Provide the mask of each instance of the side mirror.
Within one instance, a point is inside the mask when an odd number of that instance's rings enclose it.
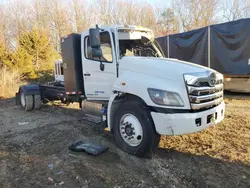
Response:
[[[91,49],[92,55],[92,57],[96,57],[98,58],[102,57],[102,51],[100,45],[101,47],[100,36],[99,28],[92,28],[90,29],[89,30],[89,36]]]
[[[100,39],[100,35],[99,28],[93,28],[89,29],[90,45],[92,48],[97,48],[99,49],[101,44]]]
[[[99,48],[100,49],[96,48],[92,48],[91,50],[92,54],[92,58],[93,57],[101,58],[103,54],[102,55],[102,50]]]

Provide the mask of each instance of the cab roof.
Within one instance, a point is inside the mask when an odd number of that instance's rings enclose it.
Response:
[[[128,25],[124,24],[125,25],[119,24],[121,25],[117,24],[113,24],[111,25],[98,25],[98,27],[100,27],[102,29],[113,29],[124,30],[122,29],[126,30],[129,29],[127,30],[132,30],[143,31],[152,32],[152,30],[141,26],[132,25]]]

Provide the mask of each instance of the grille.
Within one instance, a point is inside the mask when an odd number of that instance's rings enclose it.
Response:
[[[191,106],[192,109],[195,110],[200,110],[209,108],[219,105],[223,100],[223,79],[217,79],[216,82],[215,86],[213,86],[211,87],[208,82],[198,82],[195,86],[187,85],[188,93]]]

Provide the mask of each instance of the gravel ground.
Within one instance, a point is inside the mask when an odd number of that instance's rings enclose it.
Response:
[[[250,112],[249,108],[250,100],[232,99],[226,99],[227,106],[226,119],[219,125],[198,133],[190,135],[170,137],[163,136],[159,147],[150,159],[143,159],[132,156],[118,149],[111,134],[102,130],[99,124],[90,123],[83,119],[83,112],[74,108],[57,105],[44,105],[39,111],[25,112],[19,107],[14,105],[14,99],[0,99],[0,186],[5,188],[12,187],[32,188],[41,187],[77,187],[81,188],[94,187],[171,187],[203,187],[233,187],[250,187]],[[84,153],[73,153],[68,150],[68,146],[77,140],[90,140],[109,147],[108,151],[97,157],[91,156]]]

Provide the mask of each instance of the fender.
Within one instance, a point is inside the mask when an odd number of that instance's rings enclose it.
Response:
[[[40,89],[39,85],[24,85],[23,87],[22,85],[19,89],[19,92],[18,92],[20,95],[20,91],[23,91],[25,95],[40,95],[41,91],[40,93]]]
[[[21,91],[24,92],[24,95],[39,95],[41,94],[39,85],[22,85],[24,86],[20,86],[18,92],[17,94],[16,92],[15,102],[16,100],[16,105],[21,105],[20,97],[21,93]]]

